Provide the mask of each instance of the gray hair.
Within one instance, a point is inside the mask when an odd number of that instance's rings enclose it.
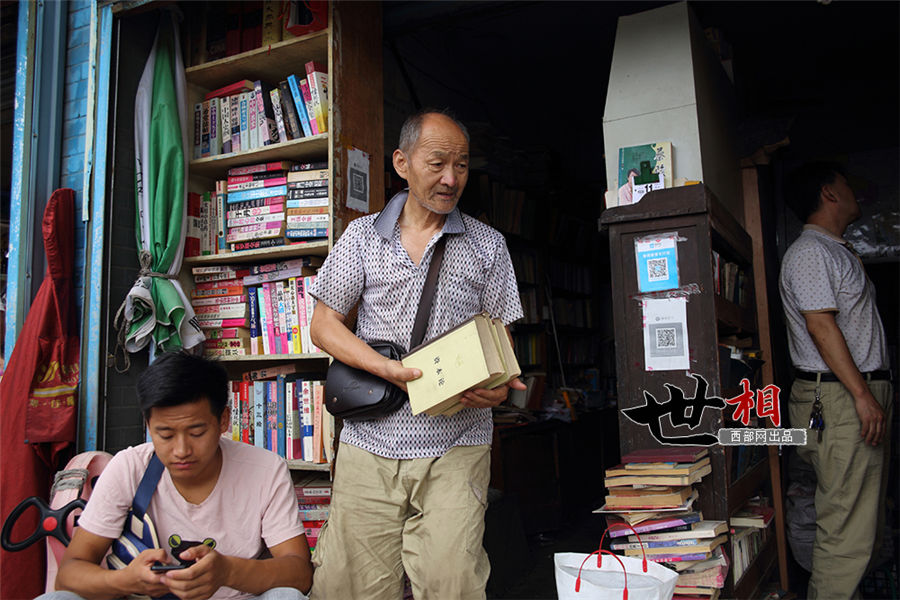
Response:
[[[468,144],[470,141],[469,133],[465,125],[455,117],[449,109],[424,108],[409,116],[404,123],[401,129],[398,146],[401,151],[408,153],[413,149],[418,140],[425,117],[430,114],[437,114],[445,116],[454,122],[461,130]]]

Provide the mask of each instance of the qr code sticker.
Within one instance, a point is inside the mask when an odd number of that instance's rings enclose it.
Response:
[[[368,202],[368,180],[366,174],[359,170],[354,168],[349,168],[349,175],[350,182],[349,191],[349,196],[354,200],[362,202]]]
[[[665,281],[669,279],[668,261],[667,257],[662,257],[647,260],[648,281],[651,282]]]
[[[655,330],[656,338],[656,347],[659,349],[671,349],[677,346],[676,332],[675,328],[670,327],[666,328],[660,327]]]

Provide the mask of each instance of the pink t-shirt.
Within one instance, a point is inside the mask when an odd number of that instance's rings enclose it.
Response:
[[[201,504],[192,504],[185,500],[176,489],[167,470],[163,473],[148,510],[156,529],[160,545],[172,557],[169,537],[174,534],[187,541],[202,541],[207,538],[215,539],[215,548],[220,554],[250,559],[259,557],[264,547],[272,547],[304,533],[299,517],[296,497],[286,463],[271,451],[222,438],[219,445],[223,453],[222,468],[215,488]],[[117,538],[123,530],[125,517],[153,451],[151,442],[120,451],[105,468],[78,523],[80,527],[96,535],[108,538]],[[213,597],[217,599],[237,599],[253,596],[223,586]]]

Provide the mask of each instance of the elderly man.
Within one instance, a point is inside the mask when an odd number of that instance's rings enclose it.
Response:
[[[525,389],[519,380],[492,390],[471,389],[461,398],[466,408],[452,416],[412,415],[408,402],[393,414],[373,420],[345,420],[337,460],[331,513],[316,547],[313,598],[398,598],[402,593],[404,571],[408,575],[416,598],[483,598],[490,567],[482,543],[489,476],[489,445],[492,434],[491,407],[505,401],[509,387]],[[344,363],[371,372],[405,389],[405,383],[422,375],[417,369],[408,369],[372,350],[365,340],[389,340],[409,349],[415,313],[436,242],[446,236],[446,250],[424,340],[432,339],[483,310],[509,324],[523,316],[516,282],[505,240],[499,232],[458,210],[457,203],[467,181],[469,142],[466,127],[444,112],[427,110],[408,118],[401,131],[399,147],[393,154],[393,167],[409,188],[391,199],[380,213],[353,220],[328,257],[311,292],[317,300],[310,329],[314,343]],[[345,326],[345,316],[358,304],[356,335]]]

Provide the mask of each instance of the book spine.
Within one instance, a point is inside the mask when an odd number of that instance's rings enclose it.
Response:
[[[298,266],[294,266],[289,268],[263,272],[255,275],[248,275],[243,278],[244,285],[287,280],[291,277],[302,276],[309,273],[309,267]]]
[[[285,425],[286,415],[285,378],[283,375],[279,375],[276,380],[277,394],[277,451],[280,457],[286,458],[286,436]]]
[[[257,224],[262,224],[276,222],[280,224],[285,221],[285,213],[281,212],[279,213],[257,214],[259,215],[237,218],[228,219],[228,227],[239,227]]]
[[[196,289],[192,290],[191,295],[192,299],[197,298],[238,295],[243,293],[243,284],[240,286],[232,286],[221,288],[215,288],[207,290],[200,290]]]
[[[290,315],[292,347],[292,352],[296,354],[302,353],[302,347],[300,331],[299,317],[297,303],[297,277],[290,277],[287,283],[287,304],[290,310]]]
[[[261,147],[260,133],[258,126],[259,116],[257,106],[257,95],[255,91],[248,91],[248,128],[249,148],[254,149]]]
[[[327,177],[322,179],[294,181],[289,180],[286,186],[285,191],[289,190],[295,190],[326,187],[328,186],[328,181]]]
[[[210,155],[214,156],[222,154],[222,137],[221,122],[222,118],[221,111],[221,99],[215,98],[210,100]]]
[[[283,237],[284,232],[283,228],[269,228],[253,231],[234,233],[229,233],[226,240],[230,243],[234,243],[251,240],[258,240]]]
[[[252,444],[250,433],[251,429],[250,425],[251,421],[251,408],[250,396],[251,386],[250,382],[244,381],[240,381],[240,399],[241,421],[241,441],[248,444]]]
[[[284,196],[287,191],[286,185],[278,185],[277,186],[267,187],[256,189],[246,190],[230,193],[228,195],[228,200],[229,204],[242,201],[279,196]]]
[[[230,96],[229,106],[230,104],[231,149],[234,154],[243,150],[241,142],[241,113],[240,94]]]
[[[265,448],[265,413],[266,391],[266,382],[262,381],[255,381],[253,385],[254,393],[254,445],[258,447]]]
[[[267,393],[266,412],[266,449],[276,453],[278,449],[277,436],[278,406],[278,390],[277,381],[268,381],[266,384]]]
[[[249,93],[245,92],[240,94],[239,98],[240,108],[240,144],[242,151],[246,151],[252,149],[250,142],[249,121],[248,123],[249,97]]]
[[[286,170],[282,168],[271,169],[255,170],[252,172],[236,175],[229,174],[235,169],[230,170],[227,179],[229,185],[240,183],[244,183],[265,180],[275,178],[286,178]],[[256,165],[256,167],[264,167],[267,165]],[[279,165],[279,163],[274,163],[274,165]]]
[[[246,338],[235,338],[231,339],[224,339],[214,340],[208,339],[203,342],[204,349],[220,349],[237,348],[248,349],[249,347]]]
[[[322,431],[323,425],[324,397],[324,387],[322,383],[318,381],[313,384],[313,411],[314,415],[313,432],[313,461],[317,463],[324,463],[323,433]]]
[[[287,79],[291,92],[291,96],[293,100],[297,115],[305,136],[310,137],[312,132],[306,111],[304,101],[300,91],[298,81],[296,75],[290,74]]]
[[[304,277],[304,297],[306,305],[306,312],[309,323],[311,321],[315,304],[315,300],[312,295],[308,293],[308,291],[314,283],[316,279],[316,275]],[[315,353],[320,352],[320,349],[312,343],[309,331],[309,327],[307,327],[306,341],[308,341],[308,347],[310,348],[310,352]]]
[[[249,324],[250,332],[250,344],[251,354],[257,355],[261,354],[260,347],[260,324],[258,303],[256,287],[250,287],[248,290]]]
[[[304,208],[327,207],[329,201],[327,197],[323,198],[317,198],[295,199],[285,201],[285,206],[287,209]]]
[[[301,420],[303,429],[302,431],[303,451],[304,460],[313,461],[312,401],[313,403],[311,381],[304,380],[303,385],[303,403]]]
[[[256,208],[264,206],[281,205],[285,202],[285,196],[274,196],[272,197],[255,199],[235,202],[228,205],[228,210],[242,210],[250,208]]]
[[[257,127],[259,142],[259,146],[266,146],[274,143],[271,139],[269,131],[268,121],[265,104],[268,99],[267,95],[264,95],[261,81],[258,80],[254,82],[257,114]]]
[[[207,338],[208,340],[227,339],[244,339],[247,334],[246,330],[239,328],[224,328],[218,330],[206,332]]]
[[[227,190],[229,193],[247,190],[286,185],[286,178],[272,177],[274,178],[260,179],[246,182],[236,183],[227,183]]]
[[[207,348],[204,351],[204,355],[208,357],[215,358],[238,356],[245,356],[247,353],[245,348]]]
[[[291,215],[286,217],[288,227],[301,227],[305,224],[308,224],[313,227],[318,227],[327,226],[329,219],[329,215],[325,214],[307,214],[305,215]]]
[[[281,348],[281,353],[288,354],[292,351],[289,338],[284,297],[284,287],[282,281],[273,282],[274,300],[278,313],[278,323],[280,332]]]
[[[209,100],[202,102],[201,129],[201,157],[206,157],[210,156],[210,120],[209,122],[210,104]]]
[[[288,460],[293,460],[296,458],[293,451],[293,413],[291,405],[294,385],[293,381],[287,380],[285,383],[285,429],[285,458]]]
[[[325,180],[325,186],[330,176],[330,174],[327,168],[322,169],[292,170],[287,174],[288,183],[313,180]]]
[[[280,90],[274,87],[270,92],[270,100],[272,107],[279,138],[279,141],[287,141],[292,138],[288,137],[281,103]]]
[[[233,318],[241,318],[247,316],[247,305],[239,303],[237,304],[224,304],[220,306],[211,305],[193,306],[195,314],[199,319],[205,319],[214,318],[218,319]]]
[[[264,47],[278,42],[282,40],[283,30],[282,21],[280,17],[282,1],[278,0],[264,0],[263,5],[261,32],[261,45]]]
[[[226,228],[225,224],[226,218],[226,208],[227,204],[226,197],[227,195],[225,189],[227,183],[224,180],[216,182],[215,212],[216,214],[216,253],[219,254],[229,252],[226,241]]]
[[[271,353],[270,338],[268,331],[269,317],[266,312],[264,293],[262,286],[255,286],[253,289],[256,296],[258,327],[258,342],[260,346],[261,354],[265,355]]]
[[[263,174],[270,171],[288,171],[296,164],[288,161],[279,161],[275,162],[261,163],[230,168],[227,173],[227,177],[233,177],[246,175]]]
[[[303,460],[302,445],[302,429],[300,417],[300,398],[302,395],[302,388],[303,380],[298,379],[294,381],[293,392],[291,397],[292,427],[291,432],[293,445],[292,450],[294,457]]]
[[[303,229],[286,229],[283,236],[290,239],[323,238],[328,238],[328,228],[305,228]]]
[[[237,442],[241,442],[241,423],[240,400],[240,381],[235,380],[230,382],[231,391],[230,398],[230,412],[232,432],[231,439]]]
[[[327,186],[316,187],[304,189],[288,189],[287,199],[328,198],[328,187]]]
[[[298,83],[304,103],[313,135],[318,135],[320,132],[315,117],[315,111],[308,83],[305,79],[299,79]]]
[[[287,81],[283,81],[279,83],[279,89],[281,93],[282,106],[286,119],[286,126],[295,139],[304,138],[304,132],[300,125],[299,117],[298,117],[289,85]]]
[[[194,135],[193,158],[198,159],[202,157],[202,102],[194,104]]]
[[[220,99],[220,103],[222,147],[222,154],[228,154],[232,152],[231,133],[231,116],[230,97],[226,96]]]
[[[276,336],[274,316],[272,308],[271,284],[266,283],[261,286],[262,296],[260,302],[265,315],[265,331],[267,339],[267,353],[276,354],[280,354],[278,347],[280,344]]]
[[[287,216],[306,215],[328,215],[329,211],[327,206],[318,206],[314,207],[292,208],[285,211]]]
[[[324,170],[328,169],[328,161],[315,161],[317,162],[301,163],[297,163],[293,165],[290,169],[291,172],[298,172],[316,170]]]
[[[300,338],[301,352],[312,352],[308,339],[309,333],[309,328],[307,316],[305,293],[304,289],[305,285],[305,277],[297,277],[295,281],[295,303],[297,307],[299,328],[300,332]]]
[[[235,287],[243,285],[243,276],[239,276],[232,279],[228,279],[206,282],[195,282],[194,290],[212,290],[220,288],[224,288]],[[225,294],[229,296],[233,294]]]
[[[277,237],[276,238],[252,240],[243,241],[232,244],[232,251],[241,251],[250,250],[280,246],[284,244],[283,240]]]
[[[231,210],[226,213],[226,220],[229,221],[237,219],[255,216],[260,216],[272,214],[285,213],[284,204],[275,204],[265,206],[236,210]]]
[[[208,319],[202,319],[198,318],[197,320],[198,326],[202,329],[208,329],[226,327],[247,327],[248,324],[246,319],[240,318],[226,318],[218,319],[214,318]]]
[[[316,118],[322,133],[327,132],[327,114],[328,110],[327,106],[328,100],[327,94],[328,78],[325,68],[314,61],[309,61],[305,65],[311,93],[316,114]]]

